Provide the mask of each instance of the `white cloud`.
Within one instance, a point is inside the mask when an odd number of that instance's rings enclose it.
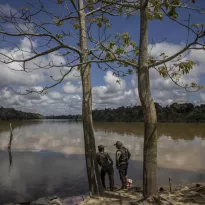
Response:
[[[51,92],[50,92],[47,94],[51,99],[58,100],[62,99],[62,96],[59,92],[53,91]]]
[[[79,71],[75,69],[67,76],[63,84],[58,85],[58,88],[48,90],[47,94],[42,96],[35,93],[23,96],[17,95],[7,88],[8,86],[19,85],[16,89],[17,91],[21,90],[24,91],[29,88],[39,91],[47,84],[55,83],[50,77],[51,75],[55,79],[61,78],[61,73],[65,73],[70,68],[62,68],[61,70],[57,67],[46,70],[42,69],[27,73],[19,71],[14,71],[8,68],[8,66],[4,64],[0,64],[1,73],[0,78],[1,85],[0,88],[0,98],[1,106],[6,107],[12,107],[16,109],[20,109],[27,112],[39,112],[45,115],[76,114],[81,113],[82,97],[82,88]],[[103,84],[92,88],[93,98],[93,109],[98,108],[98,109],[107,107],[114,108],[121,106],[128,106],[138,104],[140,104],[138,92],[138,87],[137,76],[133,75],[131,83],[127,83],[125,78],[123,79],[116,76],[110,71],[105,73]],[[155,101],[159,102],[160,104],[165,105],[175,102],[193,102],[199,100],[205,103],[205,96],[204,91],[197,93],[188,93],[184,90],[178,87],[169,79],[162,78],[156,70],[150,68],[150,79],[152,95]],[[191,51],[187,58],[197,61],[197,64],[191,74],[184,77],[185,82],[199,82],[201,76],[205,71],[204,67],[205,63],[202,52]],[[152,48],[152,53],[155,57],[163,52],[172,55],[175,51],[180,49],[183,45],[177,45],[166,43],[162,43]],[[43,62],[44,66],[52,60],[58,65],[65,62],[64,58],[52,54],[34,61],[38,63]],[[26,38],[21,40],[19,47],[28,51],[31,49],[30,41]],[[21,65],[14,63],[9,65],[12,69],[21,70]],[[0,49],[0,52],[15,52],[13,50]],[[16,52],[14,57],[22,58],[22,54],[17,52]],[[32,42],[33,46],[38,47],[38,42]],[[34,68],[33,61],[27,65]],[[29,52],[24,55],[30,56]],[[194,96],[198,95],[198,99]],[[115,82],[119,80],[120,83]]]
[[[153,45],[150,44],[148,48],[150,52],[151,55],[155,57],[159,58],[159,56],[163,53],[165,53],[167,56],[171,56],[182,49],[183,47],[183,45],[181,45],[165,42],[161,42],[163,43],[157,43]]]
[[[34,24],[30,23],[14,23],[12,24],[8,24],[7,27],[13,31],[13,29],[15,33],[16,32],[18,31],[19,33],[19,30],[23,32],[29,33],[33,33],[35,32],[34,29]]]
[[[105,83],[107,84],[108,90],[107,92],[113,92],[117,91],[124,90],[126,86],[126,84],[125,80],[121,79],[114,75],[113,74],[111,71],[108,71],[104,77]]]
[[[178,103],[187,102],[194,102],[189,100],[192,98],[196,98],[199,93],[195,93],[195,94],[188,92],[174,84],[170,78],[164,78],[160,76],[158,72],[151,68],[150,73],[150,80],[152,92],[153,97],[155,101],[159,102],[163,105],[166,105],[175,102],[180,102]],[[205,64],[205,60],[204,58],[205,52],[201,50],[191,50],[184,58],[183,60],[192,60],[197,63],[196,64],[189,74],[183,76],[181,82],[186,83],[192,83],[190,82],[200,83],[200,76],[205,73],[205,69],[204,68]],[[165,53],[167,56],[171,56],[183,48],[184,47],[183,43],[178,45],[166,42],[162,42],[164,43],[159,43],[153,46],[149,44],[149,48],[151,55],[158,59],[161,53]],[[171,62],[167,63],[168,66],[172,64],[172,62],[170,63]]]
[[[80,93],[82,91],[82,87],[81,86],[79,87],[74,85],[70,82],[67,82],[63,87],[64,92],[69,94]]]
[[[0,17],[2,15],[11,16],[11,14],[15,14],[17,11],[17,10],[13,8],[8,4],[0,4]]]
[[[93,108],[103,108],[108,107],[115,108],[121,106],[127,106],[132,104],[136,104],[137,100],[135,94],[131,89],[127,89],[126,86],[126,82],[125,80],[120,78],[113,75],[111,71],[109,71],[104,75],[105,86],[97,86],[92,89],[93,97]],[[119,83],[117,82],[115,81],[119,81]]]
[[[205,103],[205,94],[201,93],[200,95],[201,101]]]

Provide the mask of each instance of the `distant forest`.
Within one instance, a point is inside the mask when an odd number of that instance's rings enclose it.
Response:
[[[158,121],[161,122],[205,122],[205,104],[203,104],[196,106],[190,103],[184,103],[182,104],[174,103],[169,106],[163,107],[157,103],[155,103],[156,108],[157,112]],[[97,109],[92,112],[94,121],[116,122],[139,122],[143,121],[143,115],[142,108],[141,106],[125,107],[123,106],[115,109],[107,108],[99,110]],[[62,119],[81,120],[81,115],[61,115],[59,116],[48,116],[45,118],[50,119]]]
[[[37,119],[41,119],[46,118],[42,115],[37,113],[30,113],[14,110],[16,109],[10,108],[6,108],[0,107],[0,120],[14,120],[12,119],[22,120]]]

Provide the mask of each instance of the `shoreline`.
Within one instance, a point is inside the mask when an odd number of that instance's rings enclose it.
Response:
[[[0,119],[0,121],[5,122],[12,122],[21,121],[19,122],[28,121],[36,121],[53,120],[60,120],[74,122],[82,123],[82,120],[65,119],[57,118],[42,118],[40,119],[35,118],[31,119]],[[205,124],[205,120],[201,121],[158,121],[157,124]],[[93,120],[93,123],[144,123],[144,121],[99,121]]]
[[[9,203],[5,203],[2,205],[51,205],[49,204],[58,205],[114,205],[112,204],[119,205],[149,205],[147,204],[154,205],[185,205],[205,204],[205,182],[201,183],[197,183],[183,184],[171,185],[171,189],[169,185],[158,187],[158,193],[154,196],[150,198],[143,202],[142,190],[138,187],[133,187],[126,190],[117,190],[113,192],[105,191],[105,195],[101,197],[91,197],[87,194],[83,195],[67,197],[61,198],[57,196],[51,196],[43,197],[31,202]]]

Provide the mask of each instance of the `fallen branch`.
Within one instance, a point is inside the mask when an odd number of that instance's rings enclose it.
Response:
[[[196,187],[191,188],[188,190],[186,191],[192,191],[199,192],[203,190],[205,190],[205,184],[204,186]]]

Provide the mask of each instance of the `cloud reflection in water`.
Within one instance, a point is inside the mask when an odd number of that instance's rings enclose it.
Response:
[[[9,163],[8,154],[6,148],[8,143],[9,133],[8,127],[4,124],[5,127],[0,126],[0,158],[1,162],[0,167],[0,197],[1,195],[0,203],[16,201],[29,201],[45,195],[51,195],[68,196],[82,194],[88,191],[87,182],[87,177],[85,165],[84,154],[83,132],[81,123],[68,123],[68,121],[55,121],[49,120],[40,122],[36,121],[13,123],[14,131],[14,135],[12,145],[12,153],[13,161],[9,175],[8,172]],[[203,172],[205,163],[203,159],[205,155],[205,140],[200,137],[187,136],[187,141],[184,135],[180,138],[180,132],[179,128],[174,129],[173,126],[162,125],[159,129],[158,153],[159,165],[158,179],[160,184],[167,184],[170,175],[175,183],[201,181],[205,180],[205,175]],[[121,140],[130,150],[132,154],[132,159],[129,170],[129,176],[133,179],[135,184],[141,185],[142,173],[143,125],[138,123],[95,123],[96,144],[102,144],[106,145],[106,149],[114,158],[115,148],[113,145],[117,140]],[[183,126],[181,131],[192,128],[192,134],[194,129],[198,132],[203,133],[203,129],[201,126],[201,131],[194,125],[187,124],[187,128]],[[118,173],[115,171],[115,177],[116,183],[119,183]],[[178,137],[176,134],[176,129],[178,129]]]

